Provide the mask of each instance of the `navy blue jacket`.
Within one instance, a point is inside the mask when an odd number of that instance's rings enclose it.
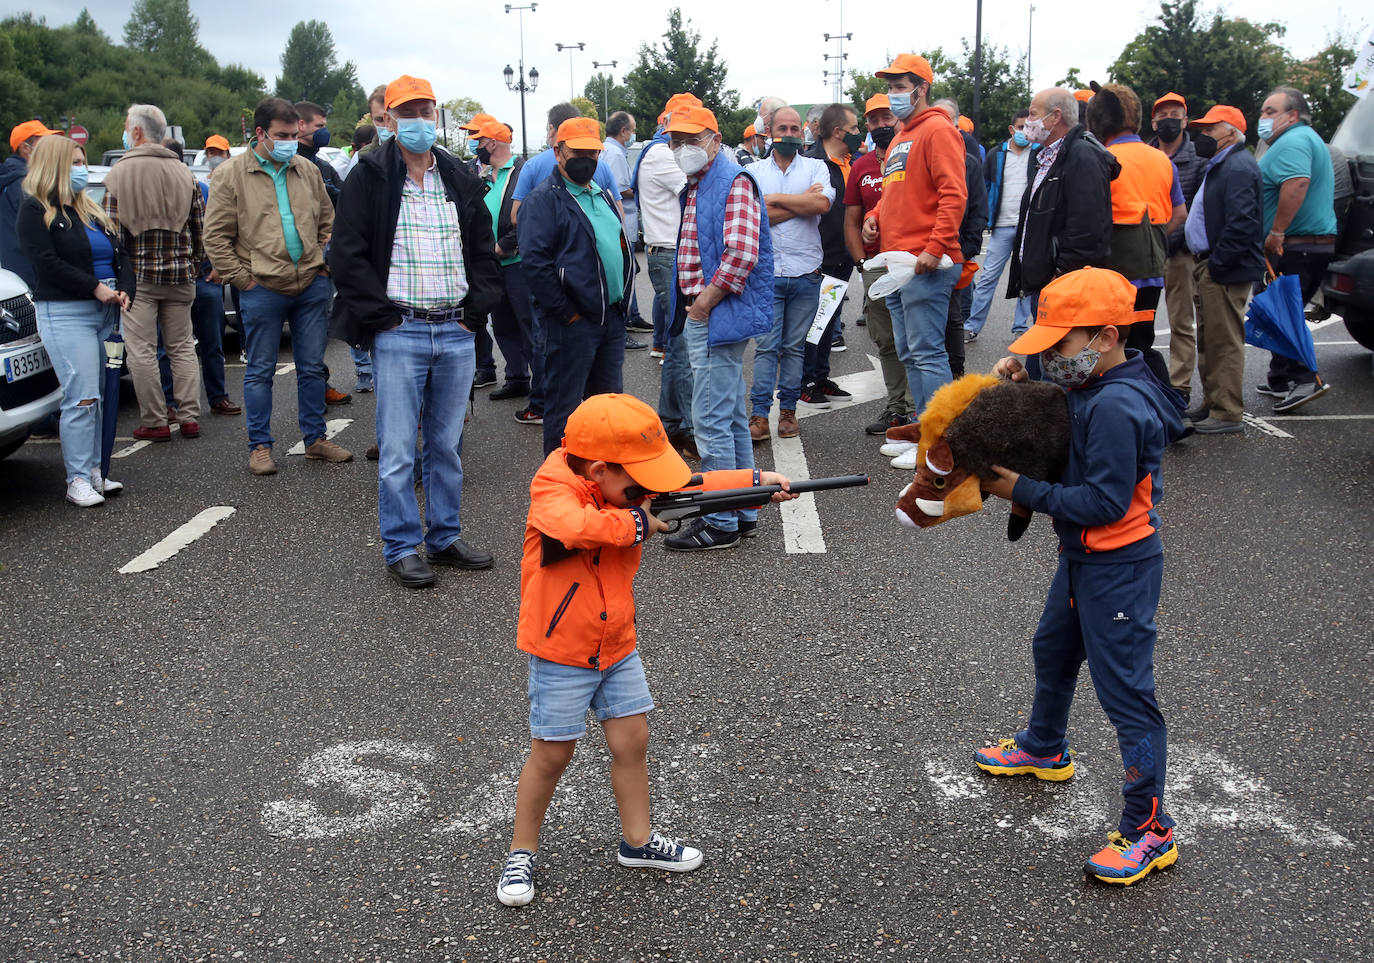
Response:
[[[1210,278],[1219,285],[1261,281],[1264,274],[1264,257],[1262,249],[1264,238],[1261,193],[1261,174],[1256,161],[1242,143],[1238,143],[1204,176],[1203,205],[1209,250],[1207,266]]]
[[[25,196],[22,189],[22,181],[27,172],[27,163],[16,154],[9,157],[0,165],[0,266],[20,276],[32,291],[37,285],[37,276],[33,265],[24,253],[17,234],[16,220]]]
[[[556,170],[526,196],[519,209],[517,230],[523,269],[528,286],[545,323],[570,324],[575,314],[604,325],[613,306],[608,300],[608,287],[592,224],[566,186],[562,173]],[[623,296],[619,304],[623,312],[633,286],[635,264],[622,223],[621,240],[623,259]],[[601,194],[612,210],[616,210],[614,198],[602,187]]]
[[[1109,563],[1137,561],[1163,553],[1156,507],[1163,494],[1161,469],[1163,450],[1181,435],[1183,427],[1178,404],[1153,376],[1139,351],[1127,348],[1126,361],[1067,394],[1071,422],[1070,453],[1062,482],[1056,484],[1021,476],[1013,489],[1014,501],[1051,516],[1064,554],[1077,561]]]

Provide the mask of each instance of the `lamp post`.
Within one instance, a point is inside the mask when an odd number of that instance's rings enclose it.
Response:
[[[610,85],[613,80],[613,76],[607,75],[603,85],[603,122],[609,121],[608,94],[608,90]],[[593,68],[598,70],[602,67],[608,67],[614,70],[618,65],[618,61],[613,60],[609,62],[593,62]]]
[[[981,109],[981,90],[983,65],[982,60],[981,33],[983,0],[977,0],[976,9],[975,58],[972,115],[972,120],[974,128],[973,134],[976,139],[978,135]]]
[[[826,76],[833,77],[833,89],[832,102],[840,102],[843,93],[844,61],[848,59],[844,49],[845,40],[852,40],[852,32],[847,33],[843,32],[843,0],[838,0],[839,28],[841,32],[836,34],[824,33],[825,42],[836,41],[838,49],[834,54],[827,53],[824,58],[828,69],[831,59],[836,61],[836,70],[832,72],[827,69]]]
[[[565,44],[561,43],[556,43],[556,47],[559,52],[566,50],[569,52],[569,66],[570,98],[576,96],[573,77],[573,51],[585,51],[585,42]]]
[[[1033,20],[1033,16],[1036,9],[1034,4],[1030,4],[1028,14],[1028,34],[1026,64],[1026,82],[1028,91],[1032,96],[1034,93],[1032,78],[1031,56],[1032,50]]]
[[[538,83],[538,70],[531,67],[528,84],[526,80],[523,56],[523,12],[527,10],[534,12],[537,7],[537,0],[526,5],[505,4],[504,8],[507,15],[514,10],[518,15],[520,27],[519,83],[514,83],[515,73],[509,65],[505,67],[503,74],[507,89],[520,93],[521,113],[522,156],[528,158],[525,94],[534,92]]]

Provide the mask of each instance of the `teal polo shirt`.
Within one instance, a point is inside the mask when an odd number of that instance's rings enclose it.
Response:
[[[564,177],[564,183],[592,224],[598,253],[607,282],[608,300],[612,304],[624,298],[624,251],[622,247],[623,227],[618,213],[602,196],[602,188],[594,182],[588,186],[577,185]]]
[[[275,162],[263,159],[256,151],[257,142],[255,138],[250,148],[261,168],[273,178],[276,193],[277,205],[287,252],[293,262],[298,264],[303,252],[303,245],[296,227],[294,215],[291,209],[286,180],[287,170],[290,166],[289,162],[278,166]]]
[[[514,169],[515,158],[513,155],[502,168],[495,172],[493,180],[485,195],[484,200],[492,221],[493,235],[499,239],[499,229],[498,225],[500,209],[506,185]],[[519,254],[500,259],[501,266],[508,266],[520,262]]]
[[[1288,236],[1323,236],[1336,234],[1336,219],[1334,211],[1334,173],[1329,151],[1319,135],[1307,124],[1299,123],[1285,130],[1271,143],[1258,162],[1262,177],[1263,222],[1266,232],[1272,229],[1282,184],[1293,178],[1310,178],[1307,192],[1302,204],[1285,231]]]

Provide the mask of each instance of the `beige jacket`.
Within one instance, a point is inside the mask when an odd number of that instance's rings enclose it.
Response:
[[[334,212],[317,165],[301,156],[292,157],[286,172],[287,194],[303,248],[299,263],[293,263],[286,248],[273,177],[261,167],[255,153],[250,149],[219,166],[211,177],[209,203],[205,219],[204,248],[219,276],[241,290],[256,282],[277,293],[292,297],[302,292],[325,268],[324,246],[332,232]]]

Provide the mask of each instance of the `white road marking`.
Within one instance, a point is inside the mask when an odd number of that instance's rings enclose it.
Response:
[[[325,438],[330,440],[351,424],[354,419],[332,419],[327,421],[326,426]],[[305,445],[303,439],[286,452],[288,456],[303,456],[305,452]]]
[[[1315,332],[1337,324],[1344,324],[1344,319],[1341,315],[1333,314],[1330,317],[1322,321],[1308,324],[1308,328],[1309,332]]]
[[[289,373],[295,370],[296,366],[294,363],[283,363],[276,368],[274,377],[279,377]]]
[[[233,515],[237,509],[227,506],[215,506],[202,511],[146,551],[137,556],[118,570],[121,575],[148,571],[155,568],[207,533],[217,524]]]
[[[833,402],[830,408],[822,409],[799,405],[797,412],[798,420],[849,408],[872,401],[886,398],[886,388],[882,379],[880,360],[871,354],[867,356],[870,362],[871,369],[836,378],[835,383],[842,389],[850,392],[853,396],[851,400],[846,402]]]
[[[435,762],[436,754],[425,746],[381,739],[355,743],[343,743],[307,757],[297,768],[301,779],[312,788],[330,786],[346,795],[371,805],[363,812],[352,815],[327,815],[317,803],[302,799],[290,799],[265,803],[260,814],[266,831],[275,836],[297,839],[317,839],[377,832],[392,827],[422,811],[428,805],[429,789],[421,780],[385,769],[359,765],[358,758],[376,756],[395,766],[429,765]]]
[[[1295,437],[1274,425],[1270,424],[1268,420],[1259,418],[1247,412],[1243,414],[1243,422],[1248,425],[1274,437],[1290,439]]]
[[[783,527],[786,554],[824,554],[826,549],[814,493],[804,493],[797,499],[781,503],[779,507]],[[811,479],[801,437],[777,438],[779,410],[776,402],[769,415],[775,470],[792,480]]]
[[[1268,420],[1273,421],[1288,421],[1293,422],[1339,420],[1369,420],[1374,419],[1374,414],[1364,413],[1362,414],[1338,414],[1316,415],[1278,415],[1270,416]]]
[[[130,445],[112,453],[111,458],[125,458],[155,443],[148,440],[136,440]],[[171,433],[178,433],[180,429],[180,424],[171,424],[169,427]]]

